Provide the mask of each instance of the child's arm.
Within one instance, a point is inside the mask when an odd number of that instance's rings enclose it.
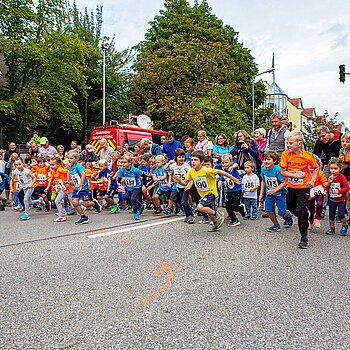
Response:
[[[110,175],[108,178],[107,192],[111,191],[110,190],[111,180],[112,180]]]
[[[257,185],[251,189],[250,188],[250,192],[253,192],[259,188],[259,184]]]
[[[185,188],[185,192],[186,191],[192,188],[193,184],[193,180],[191,180]]]
[[[175,182],[183,186],[187,186],[187,185],[190,181],[186,179],[183,181],[181,180],[179,176],[174,176],[173,178],[174,182]]]
[[[234,183],[239,184],[241,183],[239,179],[236,178],[230,174],[227,173],[227,172],[220,170],[218,170],[217,174],[222,175],[231,179]]]
[[[27,187],[30,188],[34,187],[34,185],[37,180],[36,176],[34,174],[30,173],[29,172],[29,176],[30,176],[32,180],[32,184],[29,186]]]
[[[171,184],[173,179],[174,173],[174,171],[172,170],[169,176],[168,185],[169,188],[171,188]]]
[[[169,161],[164,167],[164,171],[165,169],[167,171],[170,165],[174,164],[175,162],[175,160],[173,160]]]
[[[46,194],[48,192],[52,184],[52,179],[51,177],[48,181],[48,184],[44,191]]]
[[[259,199],[260,202],[263,202],[264,198],[265,186],[265,182],[263,179],[261,182],[261,189]]]
[[[309,188],[315,187],[314,186],[315,182],[318,176],[320,168],[318,164],[316,164],[316,168],[315,166],[314,171],[311,179],[307,184]]]
[[[79,187],[77,191],[78,194],[81,190],[86,178],[86,174],[85,171],[83,171],[79,174],[81,175],[81,179]]]
[[[222,188],[223,181],[218,181],[218,188],[222,189],[220,188]]]
[[[281,175],[285,177],[291,178],[295,178],[302,179],[305,177],[306,173],[304,172],[300,172],[296,173],[288,171],[286,168],[282,168],[281,166]]]
[[[280,184],[275,188],[267,191],[268,196],[269,195],[272,195],[283,189],[286,185],[286,180],[284,180],[286,179],[282,180]]]
[[[228,171],[232,171],[233,169],[238,168],[238,163],[236,163],[232,165],[228,170]]]

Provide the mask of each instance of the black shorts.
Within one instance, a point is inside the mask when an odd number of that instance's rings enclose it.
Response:
[[[154,194],[158,195],[162,200],[168,200],[170,196],[171,191],[170,189],[166,191],[162,190],[159,187]]]
[[[102,190],[98,189],[97,194],[97,196],[104,197],[106,195],[107,191],[106,190]]]
[[[118,190],[116,189],[109,189],[111,190],[107,193],[109,197],[113,199],[116,194],[118,197]]]
[[[44,195],[46,193],[44,192],[47,186],[37,186],[36,188],[37,192],[36,192],[40,197],[40,195]]]
[[[208,207],[214,210],[215,210],[215,198],[216,198],[214,194],[210,193],[200,199],[198,204],[200,204],[205,207]]]
[[[179,192],[174,189],[172,189],[170,195],[169,199],[175,201],[179,203]]]

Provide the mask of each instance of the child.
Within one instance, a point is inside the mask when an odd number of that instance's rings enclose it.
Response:
[[[287,203],[287,207],[290,211],[290,212],[298,217],[298,225],[301,237],[299,248],[304,249],[308,248],[308,201],[310,189],[314,186],[319,170],[319,168],[312,153],[307,152],[302,149],[304,142],[303,134],[297,130],[293,130],[287,137],[287,150],[282,153],[281,162],[281,172],[282,176],[286,177],[288,190]],[[312,176],[310,172],[310,168],[315,170]]]
[[[10,183],[11,181],[9,176],[3,172],[0,172],[0,211],[4,211],[5,209],[6,201],[7,200],[2,197],[2,193],[5,189],[5,187],[10,187]],[[7,184],[8,186],[5,185]]]
[[[240,181],[230,174],[220,170],[204,167],[203,165],[205,154],[201,151],[194,151],[191,156],[192,166],[193,166],[185,176],[185,180],[182,181],[179,177],[174,177],[174,181],[186,187],[192,179],[201,197],[197,208],[199,211],[207,213],[213,222],[213,227],[207,231],[211,232],[216,231],[223,225],[224,219],[224,214],[217,212],[214,208],[215,199],[217,196],[216,173],[229,178],[236,183]]]
[[[156,164],[156,168],[155,172],[156,178],[153,180],[158,183],[158,187],[155,191],[152,198],[155,206],[155,210],[152,214],[160,214],[162,211],[160,204],[160,200],[162,199],[162,201],[167,201],[169,198],[171,191],[169,187],[168,180],[168,173],[164,168],[165,160],[163,155],[159,155],[155,157]]]
[[[177,198],[177,193],[179,193],[181,203],[185,212],[186,217],[184,221],[189,224],[193,224],[194,220],[192,210],[189,204],[189,200],[190,188],[185,188],[187,187],[182,185],[175,182],[170,196],[169,205],[170,211],[172,206],[172,201]],[[187,172],[191,169],[190,165],[185,162],[186,156],[185,152],[182,148],[177,148],[174,153],[174,157],[175,163],[169,166],[171,171],[169,179],[169,184],[173,181],[174,176],[178,177],[183,181]]]
[[[114,205],[114,188],[113,191],[112,197],[111,199],[110,195],[106,193],[109,192],[108,185],[111,172],[111,171],[108,167],[108,163],[106,159],[102,159],[98,161],[99,168],[100,170],[97,176],[97,181],[94,182],[99,186],[99,187],[97,195],[97,199],[102,208],[102,197],[106,202],[109,207],[110,206]],[[115,184],[115,182],[114,181],[113,184],[113,188]]]
[[[117,191],[118,195],[118,205],[121,210],[126,210],[127,208],[127,203],[125,197],[126,191],[124,186],[120,184],[118,185],[117,183],[118,187]],[[117,163],[117,167],[116,172],[113,176],[112,179],[115,180],[117,179],[118,173],[121,168],[122,168],[122,163],[120,158]]]
[[[66,187],[65,193],[67,194],[69,203],[70,203],[71,209],[67,214],[68,216],[73,215],[77,215],[77,213],[73,205],[72,196],[73,196],[74,188],[75,187],[68,183],[64,186]],[[70,163],[68,159],[64,159],[62,163],[65,170],[67,170],[67,174],[70,167]],[[57,195],[55,188],[54,187],[52,193],[54,193]],[[68,210],[68,202],[67,205],[65,209]],[[68,179],[68,174],[67,177]]]
[[[142,184],[142,191],[143,195],[147,202],[147,204],[146,208],[148,208],[149,209],[152,202],[151,198],[149,194],[149,191],[147,190],[146,189],[148,185],[151,181],[152,180],[150,176],[149,178],[150,171],[151,169],[148,162],[149,162],[150,157],[148,153],[144,154],[139,157],[140,161],[140,164],[139,169],[145,173],[146,177],[146,182]]]
[[[239,212],[244,218],[246,216],[246,212],[245,205],[240,203],[241,202],[242,188],[237,169],[237,166],[233,166],[233,158],[231,154],[225,154],[221,156],[221,165],[224,170],[225,175],[229,174],[232,176],[229,178],[224,179],[224,175],[221,176],[219,183],[220,189],[224,180],[227,188],[226,202],[226,209],[230,219],[229,227],[239,226],[240,224],[235,212]]]
[[[286,185],[286,179],[281,173],[281,168],[278,164],[279,160],[279,156],[277,152],[273,151],[265,151],[263,158],[264,166],[261,171],[261,192],[259,200],[263,201],[265,191],[265,210],[273,224],[274,225],[267,229],[268,232],[276,232],[280,230],[280,225],[277,220],[275,212],[275,204],[278,210],[278,214],[284,218],[290,227],[293,225],[293,219],[291,214],[287,211],[286,196],[287,192]]]
[[[328,183],[323,171],[319,170],[319,173],[314,186],[310,191],[310,195],[308,205],[310,215],[309,220],[309,229],[312,229],[313,223],[316,228],[319,228],[321,225],[320,221],[321,217],[323,203],[323,199],[325,191],[325,187],[327,187]],[[316,155],[314,155],[316,162],[321,169],[322,166],[322,162],[320,158]],[[315,213],[315,204],[316,206],[316,216]]]
[[[145,205],[140,203],[138,199],[141,194],[141,184],[140,177],[145,175],[139,168],[132,167],[133,157],[125,153],[121,160],[123,167],[119,170],[118,175],[118,182],[125,185],[126,190],[126,194],[125,199],[131,201],[133,209],[134,216],[134,220],[139,220],[142,213],[144,209]]]
[[[36,170],[37,182],[37,194],[41,197],[42,197],[45,203],[45,210],[46,212],[50,211],[51,207],[50,203],[48,200],[47,195],[45,191],[48,185],[48,180],[50,176],[50,172],[48,168],[45,163],[45,158],[39,156],[38,161],[38,166]]]
[[[24,205],[25,213],[19,218],[22,220],[29,220],[29,209],[30,205],[37,204],[44,204],[43,199],[41,198],[37,200],[33,200],[31,199],[34,188],[33,187],[36,180],[35,176],[31,172],[31,171],[24,166],[24,162],[21,158],[17,158],[14,163],[16,168],[13,172],[13,176],[11,180],[12,184],[15,181],[14,176],[18,180],[19,186],[24,192]]]
[[[192,166],[191,161],[191,155],[195,150],[195,143],[193,139],[191,138],[189,138],[184,141],[184,145],[186,149],[186,162],[191,166]]]
[[[258,206],[257,193],[260,183],[259,177],[254,173],[255,165],[252,161],[248,161],[244,163],[244,169],[246,174],[244,175],[242,180],[243,194],[243,200],[245,205],[246,211],[246,215],[244,219],[248,219],[250,218],[253,220],[257,219],[258,211]]]
[[[79,203],[80,198],[82,200],[85,207],[92,207],[97,210],[97,212],[101,213],[101,207],[96,200],[90,201],[89,194],[89,184],[86,178],[86,174],[85,169],[82,165],[78,163],[79,157],[79,153],[71,149],[67,154],[68,159],[70,166],[68,173],[67,182],[67,186],[71,178],[74,188],[72,197],[73,205],[77,212],[81,217],[75,224],[85,224],[89,222],[88,217],[84,213]]]
[[[156,178],[156,170],[157,168],[155,158],[153,155],[149,160],[149,165],[150,169],[149,173],[147,177],[147,184],[145,185],[144,186],[142,190],[145,193],[149,193],[150,199],[151,197],[152,198],[157,185]],[[153,204],[152,199],[151,199],[151,203],[148,204],[148,209],[151,209],[151,205]]]
[[[341,159],[337,158],[331,158],[329,162],[330,171],[331,173],[328,177],[328,183],[330,187],[329,215],[329,219],[330,229],[326,233],[330,235],[335,234],[335,215],[338,208],[338,216],[342,223],[342,227],[340,231],[340,235],[346,235],[348,228],[347,222],[345,217],[346,209],[347,194],[349,190],[349,185],[345,177],[341,172],[344,165]]]

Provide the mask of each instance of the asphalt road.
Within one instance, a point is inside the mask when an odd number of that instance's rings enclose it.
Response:
[[[310,247],[306,250],[297,249],[299,238],[297,227],[281,229],[279,233],[268,233],[269,220],[260,218],[255,221],[242,221],[241,226],[230,228],[226,225],[217,233],[206,232],[210,225],[188,225],[176,216],[155,218],[147,211],[135,225],[130,214],[124,212],[113,215],[106,212],[90,214],[90,225],[74,226],[75,217],[70,217],[66,223],[53,223],[54,214],[31,212],[31,221],[19,222],[19,214],[8,208],[5,212],[0,212],[0,262],[1,266],[0,295],[1,320],[0,325],[0,349],[350,349],[349,332],[350,316],[349,293],[350,277],[349,264],[350,236],[325,236],[326,221],[321,229],[310,232]]]

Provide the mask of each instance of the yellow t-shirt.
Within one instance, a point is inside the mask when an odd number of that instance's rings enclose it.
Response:
[[[218,171],[217,169],[207,168],[203,166],[198,173],[193,167],[186,173],[185,178],[191,182],[192,179],[201,197],[203,197],[208,194],[211,193],[217,197],[216,175]]]

